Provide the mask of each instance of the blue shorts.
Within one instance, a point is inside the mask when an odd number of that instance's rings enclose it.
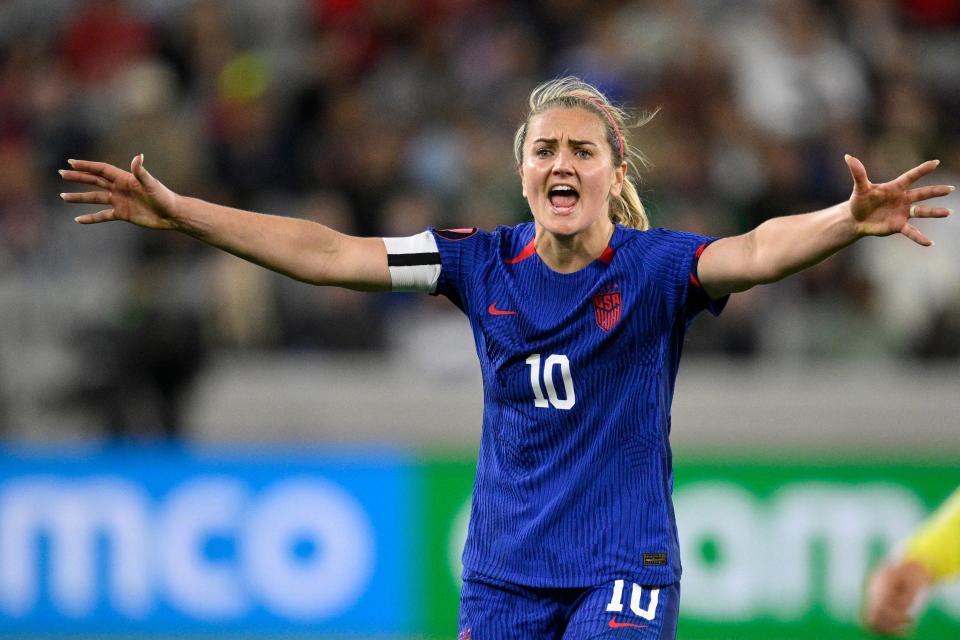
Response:
[[[628,638],[632,640],[675,640],[680,596],[679,582],[660,586],[641,586],[626,579],[614,580],[597,586],[578,588],[534,588],[515,585],[471,574],[464,577],[459,614],[459,640],[577,640],[593,638]]]

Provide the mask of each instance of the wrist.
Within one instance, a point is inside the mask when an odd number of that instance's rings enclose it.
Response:
[[[933,574],[927,566],[916,559],[907,557],[900,561],[897,567],[904,579],[917,589],[927,588],[933,583],[935,579]]]
[[[849,238],[849,242],[853,242],[870,234],[866,230],[861,221],[857,219],[853,213],[850,201],[849,200],[836,205],[835,216],[837,223],[842,230],[844,237]]]
[[[193,198],[182,196],[176,193],[172,193],[172,202],[168,210],[167,220],[171,230],[178,231],[189,234],[192,227],[189,212],[191,208],[191,201]]]

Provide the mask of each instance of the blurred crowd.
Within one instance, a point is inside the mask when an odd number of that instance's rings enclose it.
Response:
[[[629,134],[650,161],[640,187],[654,225],[718,235],[740,233],[773,216],[814,210],[848,198],[851,185],[842,154],[858,155],[875,181],[887,180],[927,158],[941,158],[937,183],[960,183],[960,4],[954,0],[539,0],[0,0],[0,425],[11,398],[33,393],[37,402],[79,407],[96,424],[119,438],[134,424],[177,437],[184,398],[214,352],[235,347],[269,350],[387,350],[400,347],[410,326],[441,321],[459,311],[428,296],[366,294],[306,287],[210,249],[188,238],[115,225],[78,228],[56,194],[64,190],[56,172],[72,157],[106,160],[124,168],[141,151],[151,172],[177,192],[259,211],[310,218],[351,234],[396,236],[418,233],[428,225],[490,228],[529,219],[511,155],[511,141],[533,86],[557,75],[580,75],[638,114],[660,109],[651,123]],[[923,226],[937,246],[926,250],[903,238],[865,240],[797,278],[735,296],[721,320],[697,322],[687,351],[740,358],[957,359],[960,348],[960,225],[950,220]]]

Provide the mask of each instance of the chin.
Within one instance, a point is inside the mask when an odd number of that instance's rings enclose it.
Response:
[[[546,227],[547,231],[558,237],[572,237],[586,230],[585,229],[571,225],[555,225],[551,227]]]
[[[567,215],[559,215],[549,211],[541,215],[535,217],[537,223],[547,231],[554,235],[561,237],[570,237],[587,230],[593,224],[585,222],[580,211],[574,211]]]
[[[575,235],[583,230],[581,226],[564,220],[559,221],[551,220],[545,222],[541,219],[536,221],[544,230],[556,236],[563,237],[567,237]]]

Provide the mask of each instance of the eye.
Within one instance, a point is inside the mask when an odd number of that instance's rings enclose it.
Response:
[[[581,148],[576,150],[577,157],[583,159],[587,159],[592,157],[592,153],[586,149]]]
[[[551,156],[551,150],[547,147],[541,147],[535,150],[535,155],[539,158],[545,158]]]

